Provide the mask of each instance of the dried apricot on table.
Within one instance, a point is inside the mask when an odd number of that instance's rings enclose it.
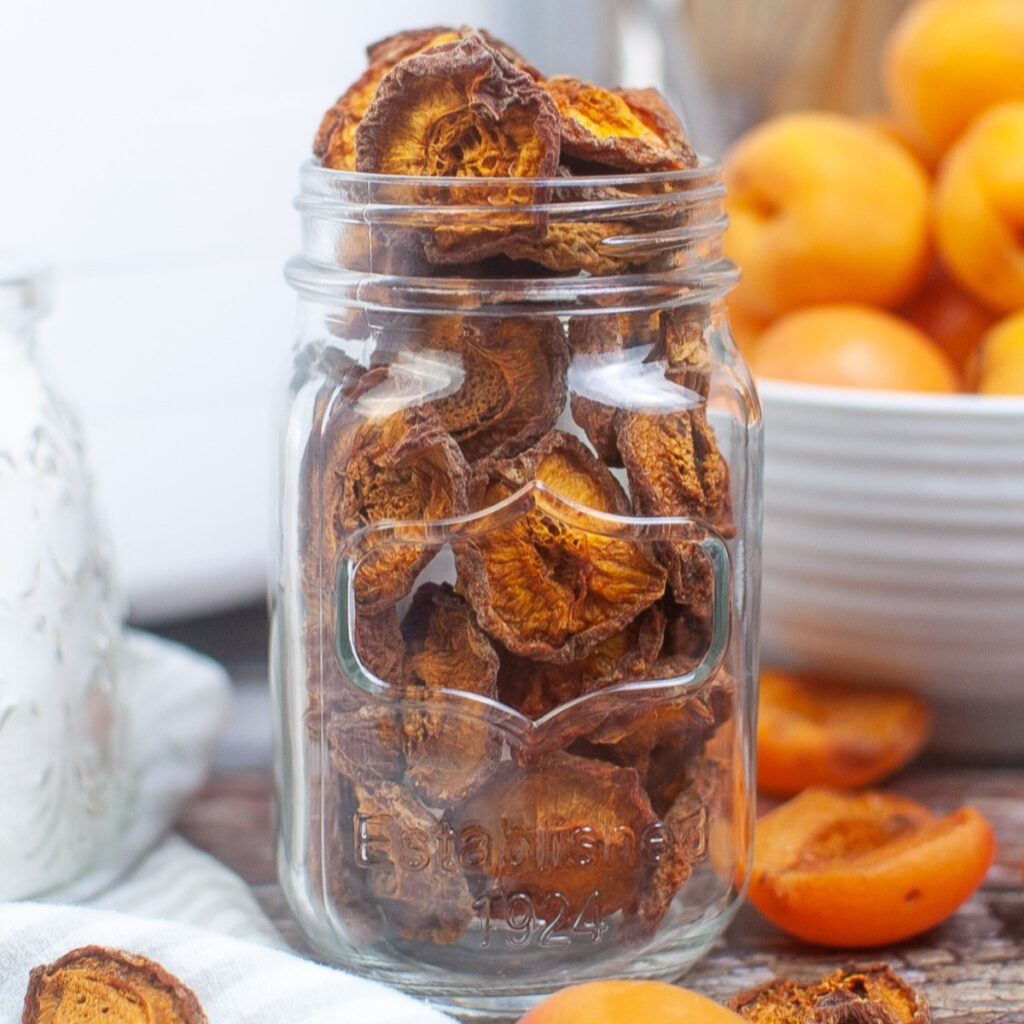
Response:
[[[758,725],[758,784],[760,791],[777,796],[790,796],[807,787],[817,785],[854,788],[874,784],[899,769],[921,750],[928,736],[931,716],[925,701],[911,692],[896,688],[865,685],[776,669],[761,671]]]
[[[57,1024],[62,1021],[154,1021],[160,1024],[207,1024],[208,1020],[195,993],[159,963],[136,953],[99,946],[84,946],[68,952],[52,963],[35,967],[31,970],[21,1020],[25,1024]]]
[[[925,998],[883,962],[861,966],[846,966],[814,983],[801,983],[784,978],[777,978],[730,998],[726,1005],[754,1024],[930,1024],[931,1014]]]
[[[984,817],[968,805],[940,818],[910,799],[875,791],[854,793],[814,786],[763,816],[756,825],[754,862],[749,897],[761,913],[780,928],[806,941],[837,947],[868,947],[899,941],[926,931],[954,912],[979,886],[993,860],[995,845],[993,829]]]

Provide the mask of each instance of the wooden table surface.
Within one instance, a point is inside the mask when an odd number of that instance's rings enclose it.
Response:
[[[947,921],[918,939],[864,953],[852,954],[805,945],[782,934],[749,906],[742,909],[723,937],[685,979],[685,984],[718,1000],[778,974],[810,981],[855,958],[860,963],[884,959],[929,998],[935,1021],[980,1024],[1024,1024],[1024,887],[1020,873],[1024,854],[1024,764],[965,764],[925,757],[886,784],[886,788],[918,800],[939,813],[969,802],[994,825],[998,842],[997,859],[980,890]],[[253,655],[250,644],[223,650],[215,644],[207,647],[226,664],[239,685],[236,717],[208,784],[186,807],[179,821],[180,833],[239,873],[284,936],[301,953],[307,953],[277,884],[273,859],[269,757],[269,708],[261,654]],[[196,637],[186,629],[168,633],[197,647]]]

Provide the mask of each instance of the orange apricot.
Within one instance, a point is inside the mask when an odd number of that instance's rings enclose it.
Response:
[[[584,983],[564,988],[542,1000],[522,1017],[519,1024],[575,1024],[584,1020],[589,1024],[634,1024],[645,1021],[661,1024],[740,1024],[742,1017],[707,998],[685,988],[659,981],[610,979]]]
[[[928,0],[910,5],[894,25],[886,41],[883,53],[883,76],[890,107],[901,126],[934,161],[980,112],[998,103],[1024,97],[1024,0]]]
[[[921,750],[927,738],[932,717],[924,700],[909,691],[830,679],[778,669],[764,669],[760,677],[757,747],[758,790],[776,796],[791,796],[810,786],[859,787],[874,784],[899,769]]]
[[[900,941],[930,929],[954,912],[980,885],[994,858],[995,842],[992,826],[975,809],[966,806],[940,818],[910,799],[876,791],[854,793],[814,786],[763,816],[756,825],[754,862],[749,897],[758,910],[778,927],[806,941],[832,947],[869,947]]]
[[[948,392],[958,390],[957,372],[946,354],[922,332],[895,315],[870,307],[852,304],[830,304],[803,309],[779,318],[761,334],[748,360],[755,376],[828,386],[911,391]]]
[[[928,335],[950,358],[967,383],[973,385],[974,361],[975,351],[982,336],[997,321],[997,315],[964,290],[950,275],[940,261],[936,260],[921,287],[896,313]]]
[[[929,180],[924,170],[902,145],[871,125],[843,115],[824,112],[806,112],[778,116],[761,123],[739,138],[723,159],[723,177],[727,190],[724,202],[730,221],[723,243],[725,255],[739,267],[742,275],[731,297],[730,308],[740,307],[765,320],[798,308],[826,302],[857,302],[888,307],[900,303],[915,289],[926,270],[929,252],[928,223]]]
[[[1024,395],[1024,309],[997,322],[983,337],[976,351],[975,373],[978,392],[991,395]]]
[[[939,166],[932,197],[932,214],[935,243],[948,270],[967,291],[993,310],[1007,313],[1024,307],[1024,100],[994,107],[979,116],[946,154]]]

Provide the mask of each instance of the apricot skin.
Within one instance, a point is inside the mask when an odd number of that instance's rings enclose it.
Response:
[[[930,929],[952,914],[980,885],[995,856],[995,840],[991,825],[974,808],[964,807],[939,819],[911,800],[879,792],[853,794],[813,787],[766,815],[757,823],[755,854],[749,897],[758,910],[778,927],[802,940],[824,946],[862,948],[898,942]]]
[[[664,982],[641,980],[610,979],[590,982],[564,988],[541,1001],[522,1017],[519,1024],[635,1024],[648,1021],[660,1024],[738,1024],[743,1020],[738,1014],[692,991]]]
[[[838,114],[813,112],[783,115],[764,122],[742,136],[724,158],[723,174],[730,225],[723,241],[726,255],[741,268],[741,278],[729,303],[765,320],[808,305],[832,302],[857,302],[887,307],[903,302],[920,283],[928,264],[928,178],[920,164],[898,143],[873,126]]]

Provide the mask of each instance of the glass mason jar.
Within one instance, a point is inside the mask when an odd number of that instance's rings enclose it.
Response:
[[[126,803],[125,715],[117,683],[117,662],[123,606],[112,580],[108,549],[93,501],[92,484],[77,418],[48,382],[36,356],[33,327],[49,306],[49,278],[46,272],[0,256],[0,523],[4,524],[0,544],[0,900],[37,896],[65,884],[99,862],[119,834]]]
[[[655,174],[540,180],[403,178],[332,171],[310,162],[301,176],[302,253],[288,264],[286,277],[299,294],[298,330],[283,421],[279,552],[272,590],[271,678],[276,704],[278,862],[280,878],[295,916],[320,956],[467,1013],[516,1013],[539,996],[568,983],[605,976],[676,978],[707,949],[738,907],[750,862],[760,549],[761,421],[754,387],[729,333],[724,300],[736,273],[721,256],[723,190],[716,166]]]

